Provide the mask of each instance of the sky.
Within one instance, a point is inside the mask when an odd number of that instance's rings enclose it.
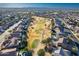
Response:
[[[0,8],[21,8],[34,7],[42,7],[45,8],[43,7],[48,8],[79,8],[79,3],[0,3]]]

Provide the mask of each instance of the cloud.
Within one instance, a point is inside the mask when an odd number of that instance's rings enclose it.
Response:
[[[2,3],[1,2],[0,7],[9,8],[19,8],[28,7],[28,3],[27,5],[22,3]]]

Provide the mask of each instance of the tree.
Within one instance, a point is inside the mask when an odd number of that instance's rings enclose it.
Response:
[[[69,45],[72,41],[68,36],[67,41],[67,42]]]
[[[51,38],[47,38],[47,42],[50,43],[52,39]]]
[[[78,28],[79,26],[79,21],[77,24]]]
[[[71,51],[74,53],[77,53],[78,52],[78,48],[75,46],[73,46]]]
[[[55,23],[53,19],[51,21],[52,25],[52,29],[54,27]]]
[[[44,56],[45,54],[45,53],[44,49],[41,49],[37,52],[38,56]]]
[[[50,38],[45,39],[47,40],[42,40],[42,43],[45,44],[50,44],[48,43],[53,42],[51,40],[53,39]]]
[[[27,41],[21,41],[21,44],[20,42],[18,48],[20,49],[24,49],[27,45]]]
[[[47,40],[42,40],[43,45],[44,44],[47,44]]]

